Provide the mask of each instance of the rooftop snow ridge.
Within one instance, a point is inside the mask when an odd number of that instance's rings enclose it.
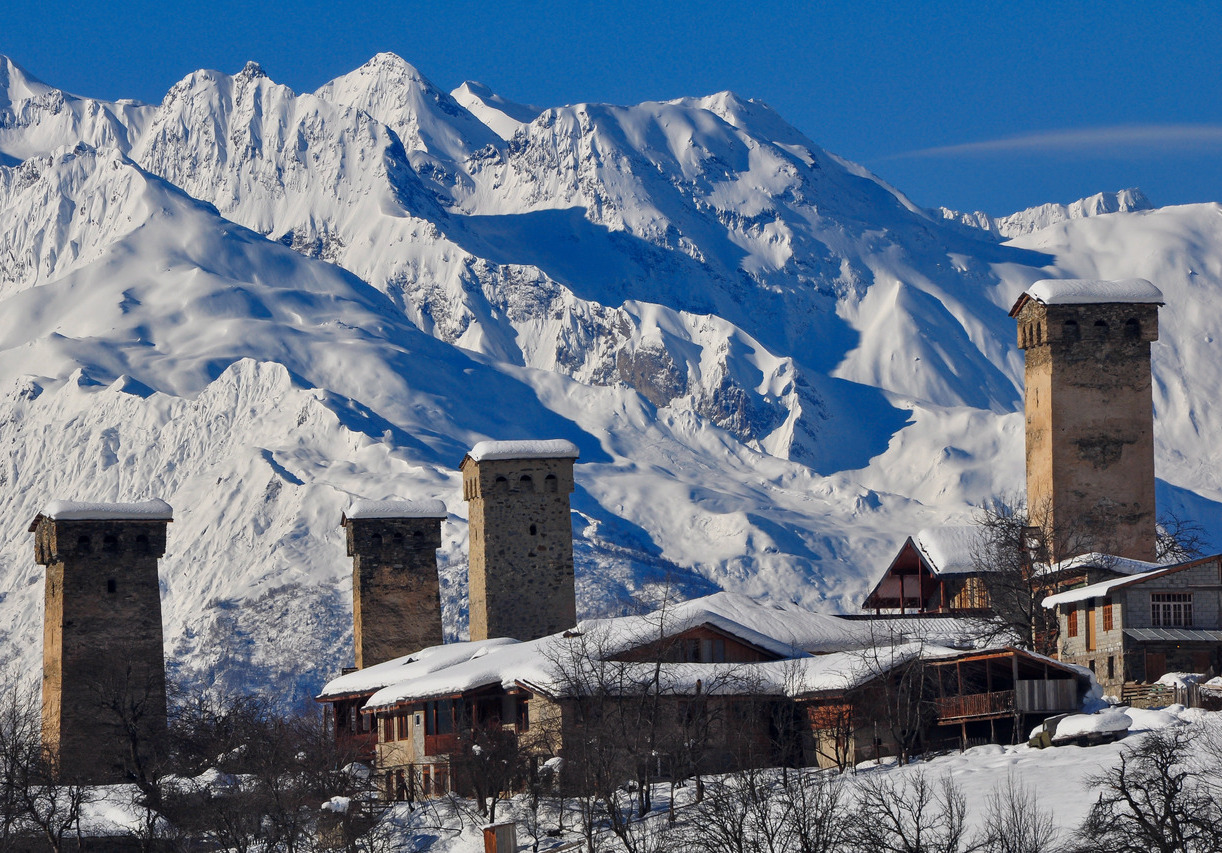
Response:
[[[1148,280],[1136,278],[1119,280],[1093,280],[1079,279],[1041,280],[1031,285],[1025,292],[1032,298],[1046,305],[1063,304],[1138,303],[1163,305],[1165,301],[1162,292]]]
[[[152,499],[141,502],[115,503],[54,500],[47,504],[39,515],[54,520],[156,520],[172,521],[173,509],[165,500]]]
[[[971,573],[978,570],[977,557],[983,550],[982,534],[979,525],[944,525],[938,527],[926,528],[919,531],[916,537],[916,544],[933,567],[937,574]]]
[[[357,499],[353,501],[344,514],[344,519],[405,518],[446,518],[449,514],[443,501],[435,499],[426,499],[406,500],[402,499],[382,500]]]
[[[580,455],[577,446],[571,442],[561,439],[531,440],[480,441],[468,452],[467,457],[475,461],[539,458],[576,458]]]

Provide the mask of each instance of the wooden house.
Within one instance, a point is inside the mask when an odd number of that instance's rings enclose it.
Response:
[[[980,562],[979,528],[973,525],[924,528],[914,537],[908,537],[888,567],[863,602],[863,609],[877,614],[922,615],[982,615],[990,612],[989,594]]]
[[[659,774],[714,772],[750,765],[835,763],[834,755],[855,759],[900,751],[893,726],[880,725],[880,709],[897,696],[895,687],[920,672],[911,718],[902,727],[920,746],[944,737],[1011,739],[1029,717],[1076,709],[1084,678],[1070,667],[1013,649],[964,651],[882,632],[872,623],[811,613],[792,605],[764,606],[742,596],[721,593],[644,616],[584,621],[570,631],[523,643],[503,639],[438,646],[332,681],[319,698],[342,710],[358,695],[367,695],[361,711],[376,734],[376,764],[389,798],[417,798],[489,783],[479,775],[482,757],[497,749],[535,766],[563,756],[573,785],[577,768],[592,765],[588,750],[614,747],[629,756],[651,755]]]

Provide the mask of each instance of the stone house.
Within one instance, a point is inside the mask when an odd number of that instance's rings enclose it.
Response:
[[[1222,662],[1222,554],[1153,569],[1136,574],[1115,577],[1046,597],[1042,606],[1056,610],[1059,627],[1058,658],[1090,668],[1104,688],[1118,694],[1126,682],[1152,683],[1167,672],[1219,673]]]

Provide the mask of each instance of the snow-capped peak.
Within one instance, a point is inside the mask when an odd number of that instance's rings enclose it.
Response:
[[[45,95],[56,90],[31,75],[5,55],[0,54],[0,109],[8,108],[17,102]]]
[[[255,61],[251,60],[246,62],[243,68],[235,77],[240,77],[253,79],[256,78],[265,78],[268,76],[260,64]]]
[[[415,68],[393,53],[379,53],[363,66],[323,85],[314,93],[318,98],[340,105],[364,111],[393,130],[409,154],[419,152],[430,156],[432,160],[413,156],[413,165],[427,177],[431,177],[444,188],[460,179],[461,165],[471,154],[489,145],[498,146],[502,144],[500,137],[446,93],[439,89]]]

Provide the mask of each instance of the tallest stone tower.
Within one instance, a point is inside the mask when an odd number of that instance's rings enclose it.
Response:
[[[1048,529],[1053,560],[1072,556],[1071,551],[1096,550],[1140,560],[1154,560],[1156,533],[1151,366],[1151,343],[1158,338],[1158,307],[1164,303],[1161,291],[1145,279],[1116,281],[1050,280],[1035,282],[1018,300],[1009,314],[1017,320],[1019,347],[1025,351],[1025,393],[1027,494],[1029,509]]]

